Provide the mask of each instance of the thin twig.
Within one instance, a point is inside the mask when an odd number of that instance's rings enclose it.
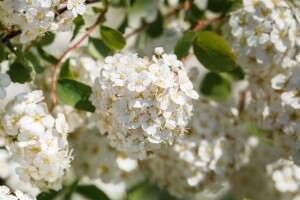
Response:
[[[52,112],[57,102],[56,87],[56,74],[58,67],[61,62],[65,57],[65,56],[73,50],[77,48],[94,30],[97,26],[99,24],[105,19],[105,16],[107,12],[107,7],[101,14],[96,21],[92,26],[88,28],[87,32],[73,45],[66,50],[59,58],[55,64],[54,67],[52,75],[52,85],[51,89],[52,95],[52,105],[50,110],[50,114]]]
[[[224,18],[225,15],[220,15],[220,16],[210,19],[206,20],[202,20],[197,23],[192,30],[193,31],[195,32],[207,26],[215,23]]]
[[[127,39],[136,34],[142,31],[148,27],[151,23],[144,23],[142,26],[135,29],[124,37]],[[165,20],[177,14],[178,14],[178,13],[182,8],[182,6],[181,6],[168,13],[163,17],[164,19]]]

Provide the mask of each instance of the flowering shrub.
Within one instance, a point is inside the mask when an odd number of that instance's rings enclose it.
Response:
[[[0,169],[0,199],[40,200],[61,199],[72,200],[146,199],[261,200],[300,200],[300,179],[299,172],[300,156],[300,67],[300,2],[296,0],[163,0],[154,1],[134,0],[0,0]]]

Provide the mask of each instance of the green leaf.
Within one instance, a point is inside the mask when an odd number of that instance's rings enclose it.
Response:
[[[109,197],[103,192],[98,188],[96,186],[92,185],[86,185],[82,186],[78,186],[76,192],[92,200],[109,200]]]
[[[52,64],[53,64],[57,63],[57,59],[52,55],[43,50],[39,45],[37,48],[37,49],[40,56],[45,60]]]
[[[37,196],[37,200],[55,200],[61,193],[61,191],[57,191],[51,190],[49,192],[45,192],[41,193]]]
[[[230,9],[233,4],[234,1],[232,0],[209,0],[207,6],[208,9],[214,12],[220,13],[221,12],[226,12]]]
[[[95,108],[89,100],[89,98],[92,92],[91,87],[85,84],[72,79],[65,78],[57,80],[57,84],[56,91],[59,99],[63,102],[74,107],[75,108],[86,111],[93,112],[95,111]]]
[[[103,7],[106,8],[108,7],[108,0],[101,0]]]
[[[75,180],[72,184],[67,187],[67,191],[64,196],[64,200],[72,200],[72,196],[76,190],[76,189],[78,185],[79,180]]]
[[[32,68],[33,68],[36,73],[39,74],[43,72],[44,72],[45,68],[43,68],[40,64],[40,62],[36,56],[33,52],[28,52],[26,55],[28,65]]]
[[[108,56],[111,51],[111,49],[105,45],[103,41],[100,39],[95,38],[91,37],[89,37],[88,50],[91,55],[95,58],[98,59],[102,59],[107,56]]]
[[[71,69],[70,63],[70,59],[68,58],[62,65],[61,70],[59,76],[60,79],[64,78],[75,79],[75,77]]]
[[[231,92],[231,81],[227,78],[221,74],[213,72],[208,72],[204,78],[201,84],[200,89],[201,93],[216,100],[224,100],[230,96]]]
[[[5,50],[5,46],[3,44],[1,40],[0,41],[0,61],[1,63],[4,59],[5,61],[6,55]]]
[[[75,26],[71,40],[71,41],[76,37],[79,32],[79,31],[84,24],[85,26],[85,22],[81,15],[77,15],[79,16],[75,18],[72,22]]]
[[[153,22],[149,25],[147,29],[147,33],[149,36],[154,38],[160,36],[163,32],[163,18],[162,14],[158,11],[157,16],[154,22]]]
[[[123,34],[124,34],[126,27],[127,29],[128,23],[128,18],[127,15],[120,26],[119,25],[118,31],[122,33]]]
[[[235,68],[234,70],[226,72],[233,80],[238,80],[236,81],[240,80],[243,80],[245,77],[245,75],[242,68],[240,67]]]
[[[182,59],[183,57],[187,56],[189,50],[192,45],[195,38],[196,38],[197,34],[196,32],[193,32],[189,30],[180,38],[175,47],[174,52],[177,55],[178,59]]]
[[[12,81],[12,82],[21,83],[30,82],[32,79],[31,71],[24,65],[20,62],[17,61],[10,65],[8,72],[7,72],[10,77]]]
[[[126,44],[126,40],[125,39],[120,32],[116,30],[106,26],[101,26],[101,30],[100,31],[102,39],[102,40],[106,45],[107,46],[112,49],[120,50],[124,48]]]
[[[198,59],[208,70],[217,72],[221,72],[230,71],[236,68],[237,67],[236,62],[235,56],[232,51],[225,39],[215,33],[208,31],[205,31],[198,33],[198,35],[194,41],[193,47],[194,51],[195,54]]]
[[[51,32],[46,32],[42,38],[41,38],[39,42],[36,43],[36,45],[42,46],[46,46],[52,44],[55,38],[55,34]]]

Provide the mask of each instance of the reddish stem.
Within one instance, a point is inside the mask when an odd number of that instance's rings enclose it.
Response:
[[[56,86],[56,82],[57,78],[56,75],[59,65],[66,55],[75,49],[91,34],[97,26],[100,23],[104,20],[107,9],[105,9],[98,18],[96,22],[90,27],[88,29],[86,33],[73,45],[66,50],[59,58],[55,64],[54,67],[52,75],[52,85],[51,89],[52,97],[52,105],[50,111],[51,114],[57,102]]]

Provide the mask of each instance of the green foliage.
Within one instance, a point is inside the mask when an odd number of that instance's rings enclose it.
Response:
[[[91,37],[89,37],[88,48],[89,53],[95,58],[98,59],[102,59],[107,56],[108,56],[111,51],[111,49],[105,45],[105,43],[100,39],[95,38]]]
[[[71,40],[71,41],[76,37],[79,32],[79,31],[81,28],[81,27],[85,25],[85,22],[81,15],[78,16],[78,17],[73,20],[73,22],[72,22],[75,26]]]
[[[43,68],[40,64],[40,62],[36,55],[32,52],[28,52],[27,54],[26,52],[27,63],[33,70],[34,68],[35,73],[38,74],[43,73],[45,69],[46,68]]]
[[[151,37],[155,38],[156,37],[160,37],[158,36],[162,35],[163,31],[163,17],[159,10],[157,12],[157,16],[154,22],[153,22],[148,26],[147,30],[147,34]]]
[[[51,32],[46,32],[42,38],[41,37],[40,41],[37,42],[36,45],[43,46],[47,46],[53,43],[53,42],[55,38],[55,34]]]
[[[17,61],[12,64],[11,64],[9,69],[8,72],[7,72],[10,77],[12,81],[13,82],[20,83],[24,83],[28,82],[32,80],[32,75],[30,70],[22,63],[18,61]]]
[[[52,55],[45,51],[39,46],[38,45],[37,49],[40,56],[46,61],[52,64],[53,64],[57,63],[57,59]]]
[[[121,24],[118,28],[118,31],[123,34],[125,33],[125,30],[128,25],[128,18],[127,15]]]
[[[120,32],[116,30],[109,27],[105,26],[102,25],[100,31],[102,40],[105,44],[107,46],[112,49],[118,50],[122,50],[125,46],[126,45],[126,41],[125,39]]]
[[[224,13],[228,11],[232,6],[234,2],[234,0],[208,0],[207,8],[212,11],[214,12],[221,13],[221,12]]]
[[[183,57],[187,56],[189,50],[193,43],[195,38],[196,38],[197,34],[196,32],[193,32],[189,30],[180,38],[175,47],[174,52],[177,55],[178,59],[182,59]]]
[[[93,185],[82,185],[77,187],[76,192],[92,200],[109,200],[109,197],[103,192],[100,189]]]
[[[75,79],[75,77],[71,69],[70,63],[70,59],[68,59],[62,64],[61,69],[59,76],[60,79],[67,78],[71,79]]]
[[[37,196],[37,200],[56,200],[61,194],[62,190],[58,191],[50,190],[51,191],[41,193]]]
[[[240,80],[243,80],[245,77],[245,75],[242,68],[240,67],[235,68],[234,70],[226,72],[233,80],[238,80],[236,81]]]
[[[208,70],[216,72],[221,72],[230,71],[236,68],[236,60],[235,56],[232,51],[225,39],[213,32],[207,31],[201,31],[203,32],[199,32],[194,42],[193,46],[194,52],[199,61],[205,66]]]
[[[203,94],[216,100],[224,100],[230,96],[231,92],[231,81],[225,75],[213,72],[208,72],[204,78],[201,84],[200,88],[200,92]]]
[[[74,108],[91,112],[95,112],[95,108],[89,100],[90,94],[91,96],[92,91],[91,87],[85,84],[75,80],[68,78],[62,78],[57,81],[57,85],[56,90],[58,98],[63,102],[74,107]]]

